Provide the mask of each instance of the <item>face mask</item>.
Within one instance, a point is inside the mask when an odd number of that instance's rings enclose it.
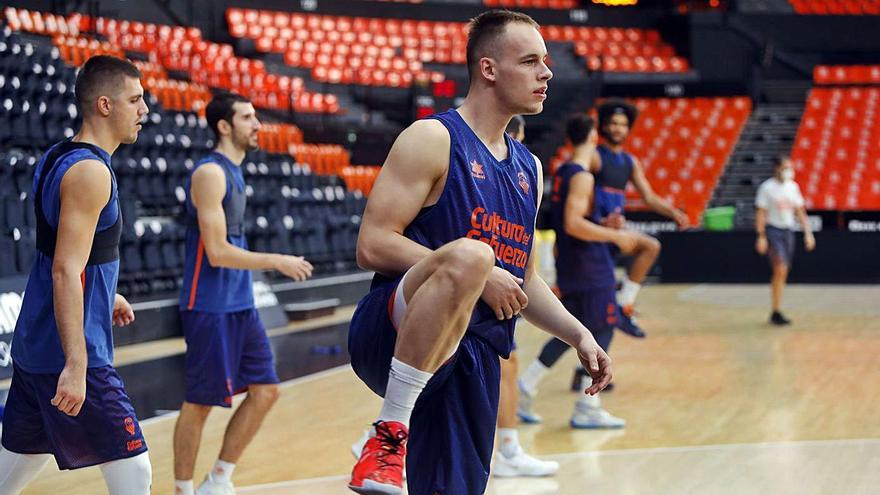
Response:
[[[794,177],[794,170],[789,168],[782,170],[781,175],[783,181],[792,181]]]

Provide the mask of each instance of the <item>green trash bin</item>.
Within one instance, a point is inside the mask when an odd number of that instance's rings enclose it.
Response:
[[[703,216],[704,228],[709,231],[729,231],[733,229],[734,217],[736,210],[734,206],[723,206],[706,209]]]

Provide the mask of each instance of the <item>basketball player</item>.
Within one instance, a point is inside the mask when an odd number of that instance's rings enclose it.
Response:
[[[53,456],[62,471],[99,465],[111,495],[149,495],[152,475],[147,449],[134,409],[113,366],[112,325],[127,325],[135,319],[129,302],[115,293],[119,270],[119,243],[122,227],[115,174],[111,166],[111,155],[121,143],[134,143],[148,110],[144,100],[139,71],[131,62],[108,56],[94,56],[81,67],[75,83],[75,97],[83,119],[82,128],[73,138],[51,146],[35,170],[34,187],[38,245],[12,341],[13,375],[5,410],[0,457],[0,494],[19,494]]]
[[[598,107],[599,131],[605,143],[598,146],[589,163],[589,171],[593,174],[596,186],[604,191],[605,201],[613,205],[609,214],[600,220],[602,225],[619,229],[624,227],[625,188],[631,180],[645,203],[650,209],[675,221],[680,229],[688,228],[688,217],[681,211],[676,209],[654,193],[637,158],[622,149],[637,116],[637,109],[625,101],[610,100]],[[633,317],[635,300],[643,282],[660,252],[660,242],[647,234],[632,232],[636,242],[626,249],[612,249],[634,257],[617,296],[617,301],[621,308],[616,328],[636,338],[645,338],[645,333],[635,322]],[[545,345],[540,356],[527,367],[520,381],[521,394],[519,416],[524,422],[539,422],[540,418],[531,411],[530,392],[536,392],[539,383],[548,370],[568,348],[559,339],[551,339]],[[575,371],[575,383],[586,377],[582,371]]]
[[[621,229],[619,225],[612,227],[603,225],[603,220],[613,214],[620,205],[613,193],[600,186],[589,171],[589,165],[595,153],[598,137],[593,120],[585,115],[575,115],[566,122],[567,140],[575,147],[571,160],[556,171],[551,199],[551,221],[556,234],[556,251],[557,284],[563,306],[590,329],[599,345],[608,353],[614,330],[622,317],[615,293],[616,284],[614,256],[611,249],[615,245],[623,251],[631,251],[639,241],[637,233]],[[624,420],[614,417],[601,407],[599,396],[582,396],[577,402],[569,424],[575,428],[622,428],[625,424]],[[530,382],[528,374],[520,380],[521,393],[519,414],[525,422],[534,423],[540,422],[540,418],[530,410],[537,391],[537,383]],[[569,348],[564,342],[553,339],[558,345],[546,344],[537,362],[555,362],[562,354],[549,354]]]
[[[569,314],[535,271],[530,259],[536,214],[543,187],[539,162],[526,148],[503,132],[513,115],[540,113],[551,73],[546,64],[547,51],[535,21],[523,14],[496,10],[483,13],[471,21],[467,49],[470,84],[463,106],[414,123],[400,134],[392,148],[369,199],[358,239],[359,265],[377,272],[370,291],[360,302],[350,324],[349,343],[353,369],[373,391],[384,397],[383,407],[351,476],[350,489],[365,494],[402,494],[404,458],[410,495],[483,493],[487,483],[493,446],[500,378],[499,356],[506,358],[511,350],[516,316],[521,312],[530,322],[573,345],[595,381],[586,393],[597,394],[611,379],[611,362],[582,324]]]
[[[772,313],[770,319],[771,324],[780,326],[791,324],[790,320],[781,313],[781,305],[784,287],[794,255],[795,235],[793,230],[795,226],[795,215],[797,215],[804,233],[805,249],[809,252],[815,248],[815,242],[806,213],[804,202],[798,185],[794,180],[794,168],[791,160],[787,155],[778,158],[774,167],[774,176],[764,182],[759,186],[756,197],[756,213],[755,226],[757,234],[756,249],[760,255],[768,254],[772,268],[771,291]]]
[[[248,99],[236,94],[220,94],[206,106],[206,120],[218,139],[216,148],[198,162],[186,187],[188,200],[186,206],[188,221],[183,289],[181,293],[181,323],[187,345],[186,362],[186,396],[175,427],[174,446],[175,494],[189,495],[193,493],[193,472],[204,425],[212,406],[231,407],[233,394],[246,388],[248,393],[228,424],[218,460],[197,491],[201,495],[232,495],[234,490],[231,478],[235,465],[279,395],[277,375],[267,335],[254,304],[251,270],[277,270],[295,280],[304,280],[311,275],[313,266],[301,257],[248,251],[244,230],[246,198],[244,177],[240,166],[247,151],[257,149],[257,133],[261,126],[253,106]]]
[[[681,230],[688,227],[688,218],[685,213],[675,208],[654,192],[646,177],[638,159],[623,149],[626,141],[638,115],[637,109],[627,102],[618,100],[609,100],[598,107],[599,132],[605,143],[598,146],[590,165],[590,170],[594,175],[596,184],[612,194],[609,199],[617,204],[614,217],[610,215],[606,222],[622,224],[624,220],[617,215],[622,214],[625,200],[624,193],[627,183],[632,182],[645,204],[653,211],[675,221]],[[625,255],[632,256],[633,260],[625,277],[617,299],[626,318],[632,317],[633,307],[641,285],[660,252],[660,243],[655,238],[645,234],[636,233],[637,243],[628,251],[621,251]],[[620,329],[637,337],[644,337],[644,333],[636,326],[622,325]]]
[[[518,366],[518,358],[517,351],[512,349],[509,358],[501,360],[501,381],[497,427],[499,439],[499,447],[496,455],[492,473],[497,477],[538,476],[547,476],[555,474],[560,466],[557,461],[544,461],[528,455],[521,446],[518,439],[517,422],[517,406],[519,398],[519,391],[517,386]],[[525,137],[525,121],[521,115],[515,115],[507,126],[506,133],[521,143]]]

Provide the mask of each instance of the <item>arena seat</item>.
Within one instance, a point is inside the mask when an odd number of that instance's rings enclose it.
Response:
[[[697,224],[751,111],[751,102],[745,97],[719,98],[650,99],[646,98],[632,100],[641,113],[628,139],[626,149],[639,159],[650,184],[656,193],[687,213],[692,223]],[[639,210],[646,209],[631,182],[626,191],[628,209]],[[552,172],[572,155],[570,144],[558,150],[550,165]]]

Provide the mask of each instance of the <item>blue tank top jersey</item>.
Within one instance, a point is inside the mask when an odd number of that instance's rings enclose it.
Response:
[[[595,176],[596,184],[609,194],[607,209],[605,204],[600,212],[603,218],[616,209],[623,213],[625,204],[625,191],[627,183],[631,180],[634,168],[633,156],[626,152],[616,153],[604,145],[600,145],[596,148],[601,158],[601,169]]]
[[[508,158],[497,161],[455,109],[427,117],[441,121],[450,134],[450,161],[445,187],[436,205],[424,208],[406,229],[404,235],[416,242],[433,250],[460,238],[470,238],[489,244],[496,254],[496,265],[506,270],[518,278],[524,278],[533,241],[537,207],[538,181],[535,159],[525,146],[505,134],[508,150]],[[508,356],[512,347],[515,319],[499,321],[490,307],[480,299],[472,315],[468,332],[486,341],[502,356]],[[373,286],[386,283],[390,280],[378,274],[374,277]]]
[[[566,234],[564,226],[564,212],[571,181],[578,173],[590,173],[580,165],[575,163],[565,163],[556,170],[551,197],[551,222],[556,235],[557,258],[556,256],[557,285],[562,294],[570,294],[597,288],[606,288],[615,284],[614,265],[610,242],[587,242]],[[601,221],[618,201],[616,193],[609,192],[595,181],[594,186],[591,212],[586,218],[598,225]]]
[[[248,270],[210,266],[198,226],[196,209],[191,200],[191,174],[185,185],[188,224],[185,242],[185,260],[180,302],[181,310],[215,313],[236,312],[255,308],[252,285],[252,273]],[[244,220],[244,207],[246,203],[245,184],[242,170],[221,153],[214,151],[200,160],[193,169],[193,173],[201,166],[207,163],[217,163],[226,173],[226,194],[223,201],[224,210],[227,216],[227,239],[229,243],[243,249],[249,249],[242,227]],[[236,225],[240,228],[229,228]]]
[[[24,297],[20,314],[15,327],[11,352],[13,360],[20,368],[29,373],[60,373],[64,367],[65,359],[55,319],[52,274],[53,258],[36,250]],[[119,271],[119,259],[101,264],[87,265],[81,277],[83,285],[84,307],[83,327],[88,358],[88,367],[92,368],[110,365],[113,360],[112,313]],[[59,157],[47,175],[42,192],[42,208],[49,225],[57,231],[60,213],[60,188],[63,177],[71,167],[83,160],[96,159],[106,164],[111,172],[111,197],[100,214],[95,232],[102,232],[113,227],[120,218],[116,177],[110,165],[110,154],[98,149],[100,156],[89,150],[76,149]],[[45,166],[45,159],[58,144],[48,150],[36,167],[33,182],[34,196]]]

